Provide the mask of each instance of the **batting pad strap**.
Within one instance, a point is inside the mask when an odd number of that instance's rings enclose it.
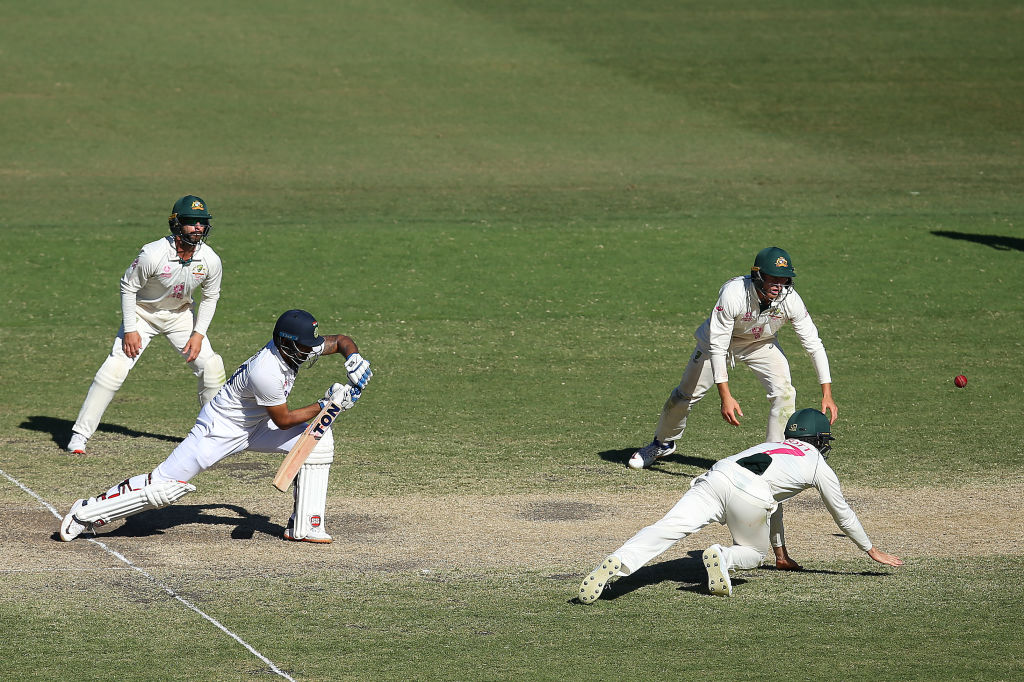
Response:
[[[81,523],[90,523],[99,526],[151,509],[161,508],[171,504],[187,494],[196,490],[195,486],[181,481],[168,481],[149,484],[137,489],[126,489],[117,494],[90,500],[78,510],[74,517]]]

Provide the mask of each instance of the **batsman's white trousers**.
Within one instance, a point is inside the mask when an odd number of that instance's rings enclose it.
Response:
[[[188,481],[194,476],[227,456],[246,450],[267,453],[287,453],[305,430],[306,424],[301,424],[284,430],[280,429],[268,418],[249,431],[222,423],[205,405],[200,412],[196,423],[187,436],[153,472],[153,480],[170,481]],[[314,454],[329,456],[329,461],[333,461],[333,432],[329,428],[313,449]]]
[[[792,384],[790,366],[784,353],[773,338],[737,349],[731,349],[734,359],[747,365],[763,386],[770,405],[766,441],[777,442],[784,440],[784,431],[786,422],[796,409],[796,391]],[[698,343],[683,373],[680,383],[672,392],[662,408],[655,434],[659,442],[673,442],[679,439],[685,430],[687,418],[692,408],[715,385],[709,352]]]
[[[189,308],[179,311],[161,311],[151,312],[137,306],[137,331],[141,339],[141,350],[135,358],[129,358],[123,351],[124,328],[120,326],[109,355],[97,372],[72,430],[88,438],[94,434],[107,407],[153,338],[162,334],[179,354],[191,336],[194,326],[194,312]],[[198,393],[201,405],[208,401],[225,381],[225,373],[221,357],[213,351],[208,339],[204,337],[199,355],[188,365],[198,380]]]
[[[613,553],[623,563],[619,575],[629,575],[668,549],[676,542],[714,522],[728,525],[734,544],[722,551],[727,568],[749,569],[757,567],[771,549],[769,534],[769,517],[776,507],[774,500],[760,499],[738,489],[726,473],[713,469],[694,479],[690,488],[679,501],[662,519],[640,531]]]

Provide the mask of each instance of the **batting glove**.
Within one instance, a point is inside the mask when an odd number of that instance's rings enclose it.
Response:
[[[341,407],[342,411],[346,411],[352,408],[359,397],[361,392],[356,388],[350,385],[338,383],[334,383],[325,393],[324,398],[318,401],[322,409],[328,402],[332,402]]]
[[[359,353],[354,353],[345,360],[345,367],[348,374],[349,383],[354,387],[361,391],[366,385],[372,376],[369,362],[364,359]]]

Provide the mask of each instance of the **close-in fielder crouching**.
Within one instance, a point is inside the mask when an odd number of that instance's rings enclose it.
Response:
[[[316,320],[307,311],[293,310],[279,317],[272,341],[242,365],[208,404],[203,407],[188,437],[151,473],[130,477],[98,497],[77,500],[61,523],[60,537],[68,542],[83,532],[146,510],[168,506],[195,489],[190,479],[229,455],[244,451],[286,454],[303,434],[307,421],[317,416],[324,401],[330,400],[345,410],[352,408],[373,373],[349,336],[318,336]],[[324,524],[329,470],[334,458],[333,435],[328,429],[313,449],[295,479],[293,513],[284,532],[285,539],[324,543],[332,542]],[[300,365],[313,363],[321,355],[344,353],[348,384],[335,383],[326,391],[324,400],[295,410],[288,409],[287,397],[293,387]]]
[[[785,544],[781,502],[808,488],[816,487],[827,509],[841,530],[875,561],[890,566],[902,565],[902,560],[873,546],[856,515],[843,497],[837,476],[825,460],[832,439],[829,419],[816,409],[803,409],[794,413],[785,424],[785,441],[763,443],[716,462],[711,469],[693,480],[691,487],[662,519],[640,531],[609,556],[584,579],[579,588],[578,597],[583,604],[597,600],[609,582],[616,577],[631,574],[680,540],[714,522],[727,525],[734,543],[727,547],[715,543],[704,551],[702,559],[707,573],[709,590],[713,595],[732,596],[730,571],[756,568],[773,549],[777,568],[797,571],[801,567],[789,557]]]

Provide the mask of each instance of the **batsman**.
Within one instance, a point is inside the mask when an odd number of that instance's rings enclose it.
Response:
[[[244,451],[287,454],[306,431],[306,422],[319,416],[323,407],[331,402],[345,412],[353,407],[372,376],[369,364],[361,355],[355,343],[348,335],[318,335],[318,321],[306,310],[289,310],[278,317],[271,341],[239,367],[212,400],[203,406],[190,433],[152,472],[135,475],[114,486],[99,496],[76,500],[60,525],[60,538],[69,542],[82,533],[146,510],[168,506],[196,489],[189,481],[196,475],[229,455]],[[329,471],[334,458],[333,431],[327,429],[298,471],[294,484],[294,509],[282,536],[287,540],[324,543],[333,541],[324,524]],[[332,384],[321,401],[293,409],[286,403],[301,367],[311,367],[321,355],[344,354],[346,382]]]

